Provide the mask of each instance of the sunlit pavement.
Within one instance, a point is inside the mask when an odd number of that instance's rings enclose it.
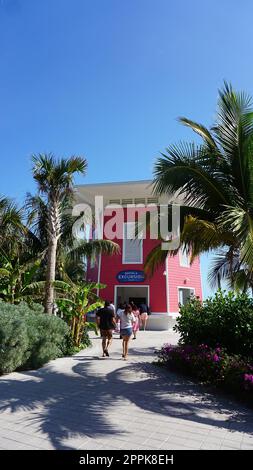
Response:
[[[22,373],[14,373],[0,377],[0,449],[7,449],[151,449],[253,449],[253,410],[246,407],[221,394],[213,393],[186,379],[154,365],[154,349],[159,347],[165,342],[176,343],[177,339],[173,332],[140,332],[136,340],[131,342],[129,360],[124,362],[121,357],[121,340],[115,335],[109,358],[101,358],[101,340],[97,337],[93,339],[93,347],[86,350],[73,357],[58,359],[39,370]]]

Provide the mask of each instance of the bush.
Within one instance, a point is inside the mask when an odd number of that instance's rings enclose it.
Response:
[[[25,313],[24,318],[27,329],[27,333],[29,341],[29,348],[26,353],[27,359],[23,366],[25,368],[37,368],[48,362],[48,361],[62,356],[67,353],[66,348],[66,337],[69,333],[69,329],[65,322],[59,318],[54,316],[42,314],[37,314]]]
[[[42,313],[43,309],[39,306],[34,306],[30,307],[26,304],[12,305],[0,301],[0,373],[6,373],[18,369],[36,368],[41,366],[50,360],[60,357],[71,352],[71,345],[69,329],[65,322],[58,317],[46,315]]]
[[[195,298],[191,299],[185,306],[181,306],[180,311],[180,315],[177,320],[177,324],[174,328],[180,335],[180,344],[187,344],[198,345],[204,343],[211,347],[221,345],[226,348],[228,353],[239,354],[247,357],[249,356],[253,357],[253,299],[244,294],[235,295],[232,291],[227,294],[219,290],[212,299],[210,298],[202,302]]]
[[[236,355],[229,355],[225,349],[219,347],[211,348],[207,345],[203,344],[197,346],[181,345],[177,346],[165,345],[157,352],[158,358],[160,363],[169,367],[170,369],[178,371],[194,377],[203,382],[220,386],[229,391],[240,392],[253,392],[253,366],[249,360]]]
[[[0,374],[8,373],[16,369],[21,366],[24,360],[25,354],[29,347],[29,342],[27,333],[27,329],[25,325],[23,320],[18,313],[13,311],[10,315],[10,312],[2,310],[2,305],[1,303],[0,320]]]
[[[65,351],[64,355],[72,355],[79,352],[84,349],[91,346],[93,344],[92,343],[89,336],[89,328],[85,327],[82,334],[81,342],[79,346],[76,346],[73,338],[70,332],[66,338],[64,346],[64,351]]]

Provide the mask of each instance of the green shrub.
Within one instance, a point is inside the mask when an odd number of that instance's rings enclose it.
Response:
[[[63,346],[64,354],[65,355],[69,355],[69,356],[77,353],[86,348],[91,346],[93,344],[92,343],[89,336],[89,330],[87,326],[83,331],[82,336],[81,342],[79,346],[76,346],[73,338],[69,330],[69,334],[65,337],[65,342]]]
[[[24,368],[37,368],[48,362],[50,360],[63,356],[66,352],[65,346],[66,344],[66,337],[69,333],[69,329],[65,322],[59,318],[51,315],[25,313],[23,316],[25,320],[29,342],[29,348],[26,353],[26,360],[23,365]]]
[[[0,372],[1,374],[13,371],[17,369],[38,368],[50,360],[72,353],[69,329],[65,322],[57,317],[43,314],[41,306],[34,306],[30,307],[24,303],[17,305],[11,305],[0,301]]]
[[[8,373],[16,369],[21,366],[24,360],[24,356],[29,346],[29,342],[27,333],[27,329],[25,323],[22,318],[16,312],[2,311],[1,309],[0,314],[0,374]]]
[[[83,330],[81,342],[82,346],[83,349],[87,347],[90,347],[92,343],[91,342],[89,335],[89,331],[90,329],[91,328],[87,327]],[[94,331],[94,330],[95,329],[91,330]]]
[[[222,291],[218,291],[213,298],[209,298],[202,302],[195,298],[189,301],[185,306],[181,306],[180,312],[175,329],[180,335],[180,343],[185,344],[198,345],[204,343],[212,347],[219,345],[225,347],[228,353],[239,354],[245,356],[253,356],[253,299],[244,294],[235,295],[234,293],[230,292],[226,294]]]

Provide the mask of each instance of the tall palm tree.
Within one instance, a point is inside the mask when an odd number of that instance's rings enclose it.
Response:
[[[56,277],[61,280],[77,282],[84,281],[85,271],[85,258],[96,258],[100,253],[111,255],[119,252],[119,245],[109,240],[93,240],[89,241],[83,240],[76,241],[73,236],[72,231],[72,226],[76,219],[72,217],[71,213],[73,190],[72,177],[69,183],[65,184],[56,191],[58,179],[60,187],[62,183],[62,175],[59,181],[59,174],[64,170],[68,181],[68,167],[73,172],[78,171],[84,174],[87,164],[86,160],[69,159],[66,163],[58,162],[50,155],[48,156],[39,156],[39,188],[40,190],[41,172],[43,172],[42,181],[44,186],[44,178],[46,178],[45,191],[42,187],[41,194],[34,196],[27,194],[26,204],[28,233],[27,238],[29,242],[31,250],[34,255],[43,253],[46,248],[48,252],[44,262],[46,265],[46,284],[45,309],[47,313],[51,313],[54,296],[54,287],[53,283]],[[43,261],[41,262],[42,269],[39,279],[43,279]],[[53,208],[55,203],[57,207],[57,210]],[[37,165],[36,167],[36,173],[38,176]],[[35,157],[36,165],[38,157]],[[74,171],[75,166],[79,169]],[[57,203],[54,201],[57,196]],[[65,164],[67,169],[63,169]],[[53,189],[51,194],[51,184]]]
[[[87,162],[83,157],[71,157],[67,159],[57,159],[51,154],[40,154],[32,156],[33,168],[33,176],[38,185],[38,189],[45,201],[47,209],[46,215],[47,247],[46,281],[45,294],[45,312],[49,314],[53,313],[54,297],[54,286],[56,267],[56,258],[58,242],[62,234],[62,219],[65,207],[67,202],[71,197],[73,193],[73,181],[74,175],[78,173],[86,174]]]
[[[155,164],[154,173],[154,190],[156,194],[176,193],[184,197],[184,204],[181,208],[182,221],[181,243],[185,249],[190,251],[193,258],[203,252],[222,249],[215,261],[212,280],[217,282],[223,277],[228,278],[233,281],[233,276],[238,273],[237,280],[242,279],[242,272],[247,273],[247,279],[252,281],[253,263],[253,116],[252,99],[244,93],[235,92],[230,84],[225,83],[223,89],[219,91],[219,97],[216,122],[213,127],[209,130],[204,126],[186,118],[180,118],[180,122],[189,127],[201,137],[203,143],[182,143],[168,147]],[[162,252],[159,245],[149,255],[146,261],[146,270],[154,270],[159,263],[165,259],[167,252]]]

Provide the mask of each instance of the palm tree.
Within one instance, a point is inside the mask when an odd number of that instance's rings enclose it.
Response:
[[[23,210],[17,207],[15,203],[8,198],[4,197],[0,197],[0,248],[5,252],[10,252],[15,249],[16,251],[21,242],[22,245],[23,240],[26,230],[23,224]]]
[[[55,278],[69,282],[79,282],[84,281],[85,271],[85,258],[95,258],[101,253],[111,255],[118,253],[120,246],[109,240],[93,240],[89,241],[83,240],[75,241],[72,232],[72,227],[76,219],[72,217],[71,212],[73,191],[72,180],[75,171],[84,173],[87,166],[86,160],[73,158],[66,161],[58,162],[50,155],[34,157],[36,176],[42,195],[27,195],[26,204],[28,233],[27,239],[34,255],[42,253],[47,249],[48,253],[45,259],[46,269],[46,284],[45,309],[47,313],[51,313],[54,297],[54,283]],[[40,280],[44,278],[43,269],[44,265],[42,260],[42,271],[39,276]],[[71,177],[69,183],[69,173],[71,169]],[[55,204],[58,209],[53,209]]]
[[[6,302],[14,304],[23,301],[30,302],[36,299],[41,300],[41,293],[44,286],[40,286],[41,283],[33,282],[40,267],[40,264],[44,254],[39,257],[33,258],[24,253],[19,256],[12,253],[8,255],[0,251],[0,298]]]
[[[54,286],[56,266],[56,258],[58,242],[62,234],[62,219],[65,208],[73,193],[73,178],[76,173],[85,174],[87,166],[87,161],[81,157],[71,157],[67,159],[56,159],[52,154],[46,155],[39,154],[32,157],[33,165],[33,176],[38,185],[38,189],[44,199],[47,209],[46,214],[47,250],[46,276],[45,299],[44,305],[46,313],[50,314],[53,312],[54,298]]]
[[[225,83],[224,88],[219,93],[217,116],[214,126],[209,130],[204,126],[185,118],[180,118],[180,122],[189,127],[201,137],[203,143],[182,143],[168,147],[155,164],[154,173],[154,192],[159,195],[166,193],[176,193],[184,197],[184,204],[181,208],[182,223],[181,242],[182,247],[191,253],[192,259],[201,253],[213,250],[221,250],[216,257],[211,278],[212,282],[219,282],[222,277],[230,279],[231,283],[241,282],[244,277],[251,284],[253,268],[253,116],[252,101],[250,97],[244,93],[238,93],[233,90],[232,86]],[[159,244],[148,256],[145,268],[148,272],[154,270],[159,263],[164,260],[168,253],[162,251]]]
[[[119,245],[109,240],[75,240],[72,233],[73,224],[77,221],[78,217],[74,217],[69,214],[71,208],[68,200],[68,202],[62,215],[61,224],[61,236],[58,242],[56,260],[56,276],[58,280],[64,280],[67,282],[70,280],[75,283],[84,281],[85,277],[86,263],[86,259],[96,259],[100,254],[113,255],[119,252]],[[47,211],[47,207],[45,201],[38,195],[34,196],[27,193],[26,202],[27,221],[28,233],[27,237],[32,251],[34,255],[41,253],[47,248],[47,233],[46,229]],[[44,278],[43,267],[43,262],[42,262],[40,275],[40,279]]]

